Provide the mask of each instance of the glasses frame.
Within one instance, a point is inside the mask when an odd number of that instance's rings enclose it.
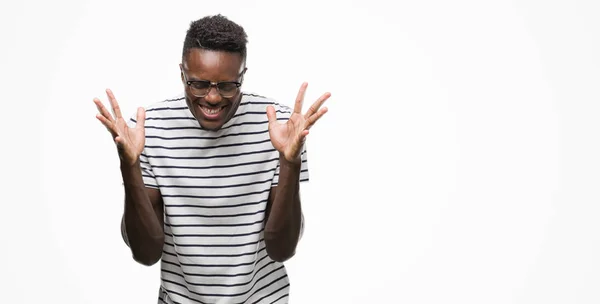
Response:
[[[195,97],[202,98],[208,95],[213,87],[215,88],[220,95],[224,98],[230,98],[235,96],[239,92],[239,88],[243,85],[243,77],[247,69],[245,66],[243,70],[238,76],[238,78],[241,78],[239,82],[238,81],[234,81],[214,82],[206,80],[188,80],[185,72],[181,69],[182,75],[183,73],[184,80],[189,89],[190,93]],[[219,88],[220,84],[235,84],[237,89],[236,88],[236,92],[231,95],[223,95]],[[194,93],[194,90],[192,86],[195,83],[208,83],[209,86],[205,94],[198,94]]]

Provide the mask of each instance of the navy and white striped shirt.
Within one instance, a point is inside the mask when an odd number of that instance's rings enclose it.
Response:
[[[266,108],[269,104],[275,107],[278,120],[285,121],[292,115],[290,108],[265,97],[244,93],[235,116],[218,131],[204,130],[190,112],[183,96],[147,106],[145,126],[146,138],[145,147],[140,160],[145,187],[160,189],[164,201],[165,241],[161,263],[161,283],[158,303],[287,303],[289,295],[289,282],[284,265],[269,258],[265,249],[264,234],[265,211],[270,190],[278,184],[279,154],[272,146],[269,135]],[[307,155],[305,149],[302,153],[301,182],[308,181]],[[135,115],[130,121],[130,126],[135,126]]]

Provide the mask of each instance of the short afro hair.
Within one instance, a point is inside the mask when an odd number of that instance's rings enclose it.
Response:
[[[191,23],[185,37],[182,56],[185,57],[191,49],[196,48],[218,51],[222,51],[239,53],[245,61],[246,53],[247,35],[243,28],[239,25],[220,14],[217,15],[204,17]]]

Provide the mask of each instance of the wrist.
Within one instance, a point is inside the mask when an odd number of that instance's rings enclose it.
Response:
[[[139,168],[140,164],[139,160],[139,156],[135,158],[132,159],[128,157],[122,155],[121,154],[119,158],[120,160],[120,165],[121,169],[135,169]]]
[[[286,158],[284,154],[280,153],[279,160],[280,162],[280,166],[284,167],[299,168],[301,164],[302,160],[300,155],[296,156],[291,159]]]
[[[140,169],[140,164],[139,159],[132,161],[131,160],[121,159],[120,164],[120,169],[124,179],[124,182],[127,183],[133,180],[135,180],[135,176],[139,173],[141,174]]]

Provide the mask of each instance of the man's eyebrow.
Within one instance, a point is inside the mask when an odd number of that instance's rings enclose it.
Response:
[[[189,80],[187,81],[198,81],[209,82],[208,80],[202,79],[196,77],[190,76],[188,75],[187,79]]]
[[[196,82],[213,82],[208,80],[202,79],[200,79],[192,77],[187,77],[188,82],[189,81]],[[239,81],[235,80],[226,80],[224,81],[219,81],[215,83],[236,83]]]

